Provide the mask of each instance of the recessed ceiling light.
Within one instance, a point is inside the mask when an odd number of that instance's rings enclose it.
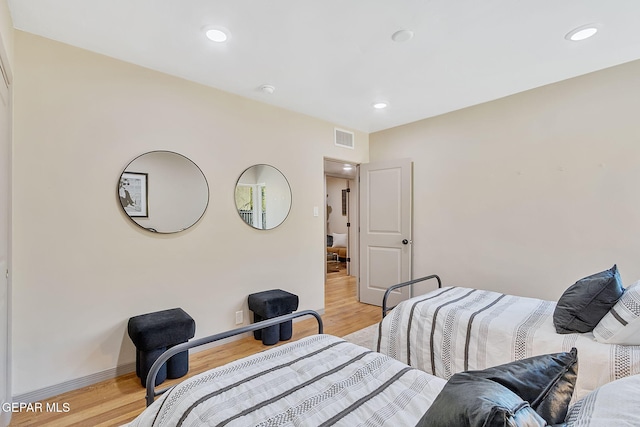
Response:
[[[400,30],[393,33],[391,37],[394,42],[399,42],[397,43],[405,42],[413,38],[414,34],[413,31],[409,30]]]
[[[383,109],[387,107],[389,105],[385,102],[377,102],[373,104],[372,103],[373,108],[378,109]]]
[[[218,27],[213,28],[209,27],[211,28],[206,29],[205,33],[207,38],[215,42],[221,43],[227,41],[229,37],[229,33],[228,30]]]
[[[565,39],[572,41],[579,41],[584,40],[595,35],[598,31],[598,26],[595,24],[587,24],[574,29],[565,35]]]

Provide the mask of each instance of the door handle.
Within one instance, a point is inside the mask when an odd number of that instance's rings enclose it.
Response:
[[[406,245],[410,243],[412,241],[406,240],[408,239],[403,239],[402,242],[402,244]]]

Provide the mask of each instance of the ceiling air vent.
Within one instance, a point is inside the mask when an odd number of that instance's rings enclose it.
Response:
[[[342,130],[335,128],[335,145],[338,146],[353,149],[354,147],[354,134],[351,132]]]

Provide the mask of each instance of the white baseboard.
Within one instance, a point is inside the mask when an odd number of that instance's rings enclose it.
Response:
[[[120,376],[135,372],[135,362],[131,362],[120,366],[86,376],[50,386],[30,392],[13,396],[12,401],[17,402],[32,403],[45,400],[58,395],[75,390],[93,385],[106,380],[114,379]],[[189,351],[195,353],[205,350],[230,342],[243,338],[251,333],[241,335],[232,337],[194,349]],[[324,309],[320,310],[316,310],[320,315],[324,314]],[[304,318],[297,318],[292,321],[296,323]],[[3,421],[0,417],[0,423]]]
[[[41,401],[58,395],[64,393],[75,390],[95,384],[99,382],[115,378],[135,371],[135,362],[123,365],[83,377],[61,383],[23,394],[13,396],[13,402],[18,402],[31,403]]]

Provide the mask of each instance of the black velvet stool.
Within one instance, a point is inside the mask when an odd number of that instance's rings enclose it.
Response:
[[[136,374],[141,380],[141,384],[145,387],[148,372],[157,358],[170,347],[186,342],[195,335],[195,321],[182,308],[176,308],[130,317],[128,324],[128,333],[136,348]],[[167,378],[180,378],[188,372],[188,351],[184,351],[173,356],[161,367],[156,378],[156,385],[160,384]]]
[[[297,309],[299,301],[297,295],[278,289],[249,294],[248,299],[248,307],[254,314],[254,323],[268,319],[291,313]],[[254,338],[260,340],[266,345],[272,345],[276,343],[280,340],[289,340],[292,336],[292,320],[277,325],[273,325],[258,331],[254,331]]]

